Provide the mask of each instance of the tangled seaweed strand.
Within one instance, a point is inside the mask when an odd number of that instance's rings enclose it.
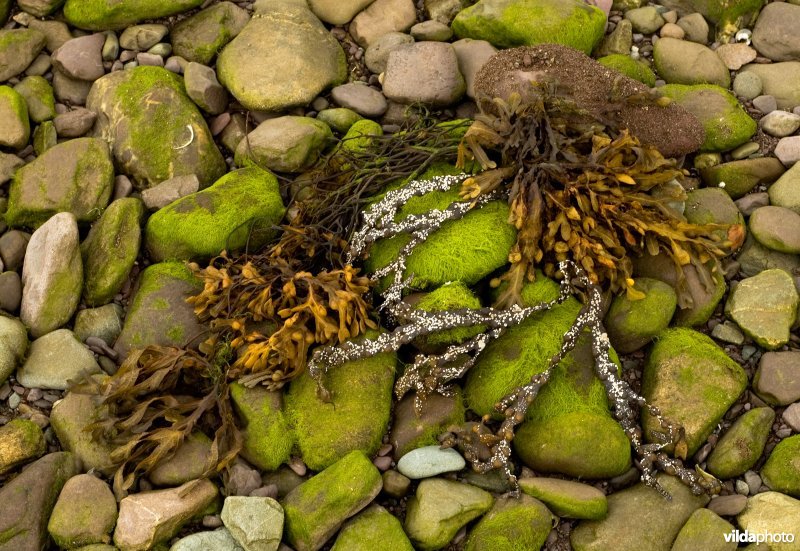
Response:
[[[383,307],[391,317],[405,321],[391,332],[363,342],[346,341],[338,347],[327,346],[316,349],[308,366],[310,375],[319,382],[326,371],[348,361],[398,349],[416,338],[450,328],[485,326],[483,332],[461,344],[451,345],[442,354],[432,355],[419,354],[394,385],[398,400],[411,390],[416,390],[416,406],[430,393],[448,394],[450,382],[463,376],[490,342],[503,334],[506,328],[521,322],[532,314],[549,309],[582,290],[590,298],[564,339],[561,349],[551,360],[547,369],[503,399],[496,407],[504,416],[504,420],[495,433],[486,426],[487,418],[475,427],[472,435],[462,435],[462,442],[475,470],[481,472],[501,468],[516,493],[519,487],[510,462],[511,448],[515,427],[523,421],[528,408],[551,375],[554,368],[575,345],[584,328],[590,330],[596,372],[606,388],[613,412],[629,439],[637,456],[643,482],[669,497],[654,475],[658,469],[677,476],[695,492],[714,491],[718,482],[712,477],[686,468],[679,459],[670,458],[660,450],[674,443],[677,456],[686,455],[682,428],[663,418],[657,408],[649,404],[616,375],[616,367],[609,355],[609,341],[602,325],[602,293],[580,266],[569,260],[560,261],[558,269],[562,275],[559,296],[553,301],[526,308],[513,304],[506,309],[486,308],[428,312],[414,309],[400,299],[409,281],[401,279],[407,259],[416,245],[445,221],[459,218],[474,208],[479,208],[494,195],[485,195],[473,202],[456,202],[443,210],[435,210],[398,221],[393,220],[399,208],[412,197],[462,184],[468,175],[442,176],[426,181],[412,181],[402,189],[389,193],[365,213],[365,223],[354,236],[350,254],[357,259],[374,241],[408,232],[412,234],[411,246],[403,247],[396,260],[385,269],[372,275],[375,279],[392,274],[393,282],[383,294]],[[658,443],[644,444],[633,406],[647,408],[665,431]],[[485,462],[479,459],[482,445],[490,448],[491,456]]]

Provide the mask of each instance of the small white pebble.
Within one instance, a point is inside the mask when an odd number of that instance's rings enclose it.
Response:
[[[726,183],[724,181],[720,181],[717,187],[724,188],[726,187]]]

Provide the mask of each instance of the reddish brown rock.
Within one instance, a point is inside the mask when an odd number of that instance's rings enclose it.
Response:
[[[579,106],[597,115],[617,119],[621,127],[628,128],[641,142],[653,145],[666,157],[677,157],[696,151],[704,140],[704,130],[696,117],[677,105],[658,106],[648,101],[640,101],[650,90],[647,86],[605,67],[579,51],[561,45],[545,44],[534,46],[509,49],[498,52],[480,69],[475,82],[476,95],[484,109],[492,109],[486,98],[498,97],[506,99],[515,91],[524,97],[530,81],[549,82],[557,85],[559,93],[570,95]]]

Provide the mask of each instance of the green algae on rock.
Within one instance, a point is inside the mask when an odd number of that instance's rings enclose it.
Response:
[[[593,551],[604,550],[625,551],[669,551],[673,541],[693,512],[702,507],[710,500],[704,493],[698,496],[693,495],[691,490],[675,477],[659,473],[657,480],[672,498],[667,501],[660,493],[642,483],[614,493],[608,496],[608,516],[601,520],[582,521],[570,534],[570,542],[575,551]]]
[[[56,544],[62,549],[73,549],[79,546],[111,542],[110,534],[117,520],[117,502],[108,484],[96,476],[88,474],[80,474],[68,480],[59,496],[47,525],[47,529]]]
[[[92,395],[69,391],[65,396],[53,406],[50,419],[52,427],[59,441],[64,449],[71,452],[84,471],[95,470],[106,475],[113,475],[115,468],[111,456],[114,447],[105,440],[95,440],[90,431],[86,430],[91,424],[101,419],[100,410],[93,400]]]
[[[132,177],[139,188],[148,188],[176,176],[195,174],[200,182],[201,188],[206,187],[223,175],[226,169],[225,161],[214,142],[205,120],[197,107],[186,94],[182,78],[167,70],[159,67],[140,66],[130,70],[110,73],[94,82],[85,105],[98,115],[93,134],[109,143],[118,171]]]
[[[141,21],[160,18],[185,12],[201,5],[204,0],[67,0],[64,9],[64,15],[68,23],[78,28],[95,31],[112,30],[119,30]]]
[[[795,497],[800,497],[800,433],[784,439],[776,445],[760,472],[762,479],[769,488]]]
[[[392,392],[397,357],[391,353],[384,353],[360,360],[347,363],[327,373],[323,378],[324,387],[330,395],[325,401],[318,396],[318,382],[305,371],[292,381],[286,396],[286,407],[287,415],[295,431],[299,450],[304,461],[311,469],[319,471],[326,468],[354,450],[359,450],[370,456],[376,452],[382,443],[382,438],[388,427],[392,401]]]
[[[42,32],[32,29],[21,28],[8,30],[0,30],[0,82],[4,82],[22,72],[30,65],[46,44],[46,37]]]
[[[25,99],[19,92],[8,86],[0,86],[0,146],[10,147],[16,149],[21,149],[26,146],[30,138],[30,126],[29,115]]]
[[[414,306],[417,309],[427,311],[437,311],[466,309],[477,309],[481,307],[480,301],[470,289],[460,281],[445,284],[429,293],[423,295]],[[437,332],[418,339],[416,344],[424,348],[438,347],[460,343],[485,331],[484,325],[474,327],[461,327]]]
[[[331,551],[374,551],[379,549],[383,551],[415,551],[405,533],[399,520],[380,505],[372,505],[346,523],[339,533]]]
[[[260,124],[239,143],[235,153],[235,163],[239,166],[255,165],[267,170],[283,172],[299,172],[307,168],[317,160],[321,151],[333,137],[330,127],[323,122],[313,118],[287,115],[266,120]]]
[[[81,251],[84,264],[85,277],[84,286],[84,298],[89,305],[95,306],[109,303],[123,286],[136,260],[141,242],[141,230],[140,225],[144,215],[144,207],[140,199],[134,198],[121,198],[111,203],[91,230],[81,245]]]
[[[250,388],[235,382],[230,387],[231,399],[242,426],[243,447],[241,453],[244,458],[255,466],[266,471],[273,471],[289,460],[295,443],[295,435],[284,411],[282,392],[268,390],[261,385]]]
[[[445,222],[422,243],[416,247],[407,260],[404,278],[413,274],[412,289],[426,289],[439,286],[450,281],[460,281],[467,285],[473,284],[508,262],[508,255],[516,240],[516,229],[508,223],[509,207],[505,201],[492,201],[481,208],[470,211],[460,219]],[[411,199],[399,210],[399,218],[425,213],[435,209],[444,209],[454,202],[461,200],[457,186],[445,192],[434,191]],[[378,241],[371,246],[365,266],[368,273],[372,273],[390,264],[410,240],[410,235],[400,235],[391,238]],[[437,165],[420,176],[419,180],[425,180],[441,174],[456,174],[458,170],[448,165]]]
[[[462,527],[472,520],[480,516],[492,507],[494,499],[490,493],[471,485],[440,478],[427,478],[420,483],[415,494],[408,502],[404,527],[406,533],[415,544],[415,548],[424,551],[432,551],[445,547]]]
[[[218,56],[217,67],[219,80],[244,107],[254,110],[280,111],[290,107],[306,105],[329,86],[343,83],[347,77],[347,65],[344,52],[337,41],[305,5],[295,5],[284,2],[271,2],[258,11],[241,31]]]
[[[6,222],[12,226],[27,226],[38,227],[58,212],[72,212],[80,223],[96,220],[107,206],[113,189],[114,169],[109,149],[104,141],[94,138],[77,138],[61,143],[47,150],[36,159],[17,171],[10,187],[8,209],[5,215]]]
[[[381,474],[362,451],[353,451],[323,471],[304,482],[289,492],[281,502],[285,513],[285,539],[296,551],[317,551],[340,528],[343,522],[364,508],[377,496],[382,486]]]
[[[471,531],[464,547],[465,551],[537,551],[542,547],[553,525],[553,515],[543,503],[527,495],[523,495],[518,498],[508,496],[499,498],[493,506],[480,520]]]
[[[0,428],[0,475],[5,474],[22,463],[26,463],[40,456],[45,452],[46,446],[42,430],[35,422],[22,418],[17,418],[11,420]]]
[[[713,475],[721,479],[730,479],[742,475],[749,469],[754,466],[762,454],[775,418],[775,411],[768,407],[758,407],[745,413],[723,434],[707,459],[707,470]]]
[[[481,0],[474,5],[459,12],[452,24],[453,30],[458,37],[485,40],[497,47],[504,48],[545,43],[554,43],[569,46],[589,54],[602,37],[605,30],[606,17],[602,10],[595,6],[574,0]]]
[[[671,286],[659,280],[648,278],[636,278],[635,283],[635,289],[644,293],[644,298],[637,300],[630,300],[625,293],[614,298],[604,321],[612,345],[618,352],[626,354],[635,351],[649,343],[653,337],[668,327],[676,308],[677,302],[677,295]]]
[[[725,306],[725,314],[736,322],[743,331],[761,346],[769,350],[775,350],[789,342],[791,329],[797,317],[797,310],[800,300],[792,276],[780,269],[770,269],[740,281],[730,294]]]
[[[170,32],[171,42],[174,54],[190,61],[208,65],[221,49],[242,30],[250,18],[247,11],[227,0],[213,5],[176,24]]]
[[[551,510],[560,517],[583,519],[603,519],[608,512],[607,499],[604,493],[593,486],[574,481],[542,477],[531,477],[519,479],[520,488],[524,493],[542,501]]]
[[[38,123],[55,118],[56,113],[55,110],[55,101],[53,89],[51,85],[44,77],[38,76],[27,76],[13,88],[24,97],[28,108],[28,112],[32,121]]]
[[[597,59],[598,62],[606,67],[617,71],[628,77],[643,83],[644,84],[651,87],[655,86],[656,76],[654,72],[644,63],[640,61],[632,59],[629,55],[621,54],[612,54]]]
[[[668,84],[658,89],[662,94],[671,99],[699,119],[705,129],[705,138],[700,148],[702,151],[721,152],[728,151],[748,141],[757,129],[757,124],[746,112],[733,94],[721,87],[711,84]]]
[[[706,335],[687,328],[675,328],[666,330],[656,337],[643,372],[642,395],[652,405],[658,408],[665,418],[682,426],[685,430],[686,456],[692,456],[701,446],[730,406],[734,403],[747,385],[747,376],[743,369]],[[642,412],[642,424],[647,442],[658,442],[657,434],[662,430],[657,420],[648,412]]]
[[[734,199],[738,199],[746,194],[759,184],[770,184],[779,178],[785,173],[786,169],[779,160],[773,157],[736,160],[701,169],[701,174],[704,184],[708,187],[719,187],[723,189]]]
[[[276,177],[269,172],[256,167],[249,167],[228,173],[208,188],[184,197],[159,210],[150,217],[145,228],[145,240],[147,249],[154,260],[200,260],[216,256],[224,250],[233,251],[245,248],[255,250],[275,235],[275,228],[283,217],[285,211]]]
[[[188,345],[196,347],[201,336],[207,332],[207,328],[197,320],[191,305],[186,302],[187,297],[198,293],[202,288],[202,284],[182,262],[164,262],[149,266],[141,273],[137,290],[129,308],[122,332],[113,347],[124,359],[133,348],[143,348],[149,345],[158,345],[180,347]]]
[[[529,467],[546,472],[556,472],[578,477],[599,478],[619,475],[630,467],[630,443],[621,427],[611,416],[604,386],[594,374],[594,361],[587,333],[580,339],[576,348],[559,363],[552,376],[531,405],[525,420],[519,427],[513,443],[518,454]],[[580,310],[580,304],[572,297],[565,302],[509,328],[502,336],[488,345],[466,377],[465,396],[468,407],[480,415],[500,415],[493,406],[517,387],[527,383],[532,376],[543,371],[553,356],[559,351],[564,333],[571,327]],[[524,285],[522,295],[525,307],[552,300],[558,296],[558,284],[538,273],[535,282]],[[604,446],[594,445],[600,439]]]
[[[714,512],[707,508],[701,508],[696,510],[683,526],[674,541],[670,551],[696,551],[700,550],[713,551],[736,551],[737,543],[727,541],[725,537],[735,530],[733,525],[723,519]]]

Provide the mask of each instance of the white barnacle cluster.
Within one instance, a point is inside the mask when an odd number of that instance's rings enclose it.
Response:
[[[389,351],[396,351],[419,337],[454,328],[484,326],[484,331],[462,343],[450,345],[438,354],[419,354],[395,383],[395,394],[399,398],[414,390],[418,406],[431,393],[448,394],[452,382],[464,376],[490,342],[535,313],[548,310],[581,290],[586,303],[572,326],[563,337],[562,345],[545,370],[504,398],[497,406],[505,418],[494,432],[481,423],[478,429],[460,435],[473,468],[481,473],[500,468],[516,490],[517,485],[511,462],[511,444],[516,426],[522,422],[528,409],[559,363],[576,345],[581,334],[587,329],[591,335],[595,372],[605,387],[613,413],[628,437],[636,455],[642,481],[669,497],[654,476],[660,470],[676,475],[696,492],[707,491],[715,480],[684,467],[680,460],[669,457],[662,450],[680,439],[681,428],[668,422],[617,374],[617,367],[609,355],[610,343],[602,323],[602,293],[578,264],[568,260],[559,263],[561,277],[559,297],[551,301],[528,307],[514,305],[504,309],[490,307],[441,311],[417,310],[402,301],[403,293],[409,290],[413,275],[404,276],[406,261],[416,246],[423,242],[446,221],[460,218],[471,210],[504,196],[500,190],[469,201],[454,202],[447,208],[395,220],[399,210],[409,199],[434,191],[445,191],[463,182],[469,175],[462,174],[454,176],[440,176],[426,181],[412,181],[400,189],[388,192],[365,213],[363,226],[352,237],[348,261],[352,262],[363,256],[372,242],[406,233],[412,237],[395,260],[372,275],[375,280],[389,276],[392,282],[382,294],[384,314],[392,321],[403,320],[392,329],[375,337],[316,349],[309,364],[309,373],[319,382],[324,372],[350,361]],[[638,408],[645,408],[660,422],[666,433],[661,442],[645,444],[638,422]],[[492,455],[481,462],[478,445],[489,446]]]

